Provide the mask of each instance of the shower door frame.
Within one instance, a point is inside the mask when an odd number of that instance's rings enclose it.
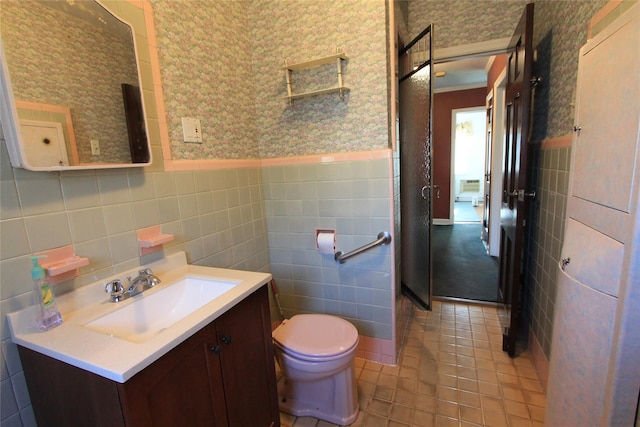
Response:
[[[432,23],[407,45],[399,50],[398,57],[399,126],[400,130],[399,150],[400,154],[401,239],[402,264],[401,269],[402,292],[421,308],[430,310],[432,306],[432,210],[433,191],[431,166],[432,158],[433,76],[433,25]],[[419,115],[414,111],[409,111],[414,104],[421,109],[419,113],[425,113],[424,106],[429,119],[413,120]],[[428,94],[420,93],[411,93],[409,85],[428,90]],[[411,54],[418,55],[419,61],[412,60]],[[422,58],[421,53],[426,51],[429,55]],[[424,81],[428,72],[428,77],[426,87]],[[428,41],[420,42],[428,35]],[[422,46],[427,50],[419,50]]]

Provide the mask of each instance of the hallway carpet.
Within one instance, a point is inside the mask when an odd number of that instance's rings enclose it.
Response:
[[[498,300],[498,260],[488,255],[484,245],[481,240],[481,223],[476,224],[457,224],[450,226],[434,226],[432,239],[433,261],[433,296],[460,298],[472,300],[495,302]]]

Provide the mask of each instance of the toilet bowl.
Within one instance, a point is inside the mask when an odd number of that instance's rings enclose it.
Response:
[[[275,355],[283,376],[278,383],[278,393],[280,410],[295,416],[309,416],[340,425],[352,424],[357,418],[359,406],[354,366],[354,358],[358,340],[358,331],[350,322],[335,316],[320,314],[300,314],[286,320],[273,331],[273,338]]]

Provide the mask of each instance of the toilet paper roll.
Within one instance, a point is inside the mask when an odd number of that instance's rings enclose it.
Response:
[[[317,234],[317,242],[318,250],[323,254],[335,254],[335,233],[324,233],[322,232]]]

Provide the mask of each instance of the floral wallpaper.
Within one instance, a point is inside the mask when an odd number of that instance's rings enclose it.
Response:
[[[374,150],[388,148],[387,54],[386,31],[386,9],[384,0],[355,0],[347,1],[325,0],[255,0],[250,2],[250,38],[252,45],[252,59],[255,88],[255,107],[257,134],[261,157],[266,158],[326,153]],[[334,54],[337,49],[344,50],[349,58],[342,63],[343,82],[352,89],[342,101],[336,93],[297,100],[291,105],[282,98],[288,94],[284,71],[280,69],[285,59],[290,64]],[[294,93],[337,85],[337,65],[333,63],[291,74]]]
[[[434,49],[444,48],[510,37],[521,15],[527,0],[494,0],[488,1],[466,0],[445,1],[439,0],[409,0],[409,29],[411,38],[415,37],[429,24],[434,24]],[[406,39],[405,43],[411,41]]]
[[[570,134],[573,126],[574,112],[573,104],[575,99],[578,66],[579,50],[587,41],[588,22],[609,0],[569,1],[538,0],[535,4],[534,35],[533,45],[537,53],[533,74],[542,77],[544,83],[535,90],[532,141],[539,142],[546,138],[552,138]]]
[[[164,97],[173,158],[177,160],[198,159],[243,159],[259,157],[255,119],[253,74],[249,38],[248,1],[186,1],[152,0]],[[183,143],[181,117],[193,117],[201,120],[203,144]]]
[[[121,88],[122,83],[139,85],[132,43],[128,44],[109,32],[34,1],[20,0],[3,0],[1,32],[15,98],[27,101],[66,106],[70,108],[79,155],[81,162],[131,162]],[[96,157],[91,154],[90,139],[100,140],[101,155]]]
[[[166,111],[174,159],[217,159],[264,158],[383,149],[388,147],[386,4],[384,0],[323,1],[311,0],[267,0],[184,2],[152,0],[156,25]],[[342,48],[350,58],[342,63],[343,81],[351,90],[342,101],[336,93],[296,101],[291,105],[283,99],[287,92],[285,76],[281,67],[285,58],[290,64],[333,54]],[[328,64],[317,68],[293,73],[293,88],[296,93],[337,85],[337,64]],[[181,117],[194,117],[201,119],[203,144],[183,143]]]

